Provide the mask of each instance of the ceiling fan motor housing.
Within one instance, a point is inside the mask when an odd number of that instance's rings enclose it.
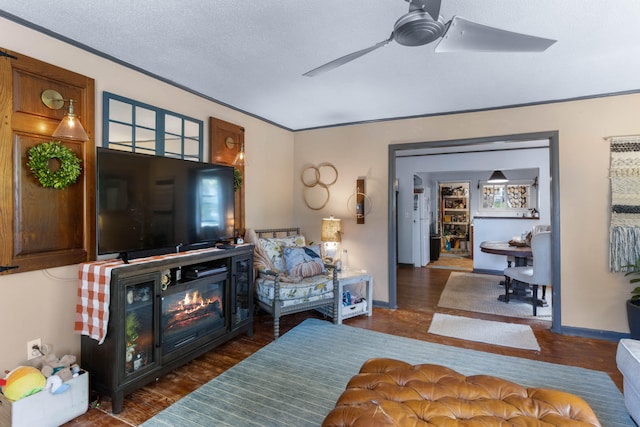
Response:
[[[404,15],[395,23],[394,30],[394,40],[400,44],[406,46],[421,46],[433,42],[444,34],[446,27],[444,22],[441,17],[436,21],[427,13],[421,10],[417,10]]]

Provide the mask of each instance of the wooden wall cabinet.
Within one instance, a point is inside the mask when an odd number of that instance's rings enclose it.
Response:
[[[245,226],[245,187],[244,183],[245,169],[244,165],[233,165],[233,162],[240,149],[244,147],[244,128],[238,125],[215,118],[211,117],[209,122],[210,128],[210,162],[215,163],[230,165],[240,172],[243,178],[243,183],[239,189],[235,191],[235,228],[242,234],[244,234]]]
[[[93,139],[94,131],[94,79],[27,57],[16,52],[4,51],[8,56],[0,56],[0,110],[2,115],[0,126],[0,249],[0,266],[15,265],[20,266],[11,273],[43,269],[51,267],[74,264],[95,258],[95,194],[94,165],[95,151]],[[43,188],[27,167],[29,148],[53,140],[52,134],[68,108],[68,103],[61,110],[51,110],[41,102],[41,93],[47,89],[57,90],[66,99],[74,99],[75,112],[91,140],[84,142],[61,140],[62,144],[74,152],[81,160],[82,172],[77,182],[64,189]],[[53,159],[49,164],[53,171],[57,166]]]

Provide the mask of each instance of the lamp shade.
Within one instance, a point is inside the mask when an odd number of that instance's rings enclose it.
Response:
[[[242,144],[232,163],[235,166],[246,166],[246,155],[244,149],[244,144]]]
[[[508,182],[508,180],[502,171],[498,170],[495,170],[490,177],[488,181],[488,183],[503,183]]]
[[[52,135],[53,137],[58,138],[63,138],[76,140],[83,141],[88,141],[89,139],[81,124],[75,115],[66,114]]]
[[[87,141],[90,139],[86,133],[80,121],[74,113],[73,104],[73,100],[69,100],[70,104],[68,113],[63,118],[55,130],[52,136],[56,138],[63,138],[82,141]]]
[[[342,232],[341,220],[331,217],[329,218],[323,218],[322,222],[321,237],[321,241],[326,242],[341,242],[341,230]]]

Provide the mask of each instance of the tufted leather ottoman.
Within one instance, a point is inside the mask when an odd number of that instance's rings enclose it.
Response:
[[[367,360],[361,368],[360,373],[352,378],[333,409],[324,420],[323,426],[357,427],[390,426],[601,426],[594,412],[584,400],[575,395],[560,391],[526,387],[498,378],[485,375],[464,376],[446,367],[427,364],[413,365],[397,360],[380,358]]]

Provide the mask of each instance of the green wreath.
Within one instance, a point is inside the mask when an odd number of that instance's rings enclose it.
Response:
[[[64,146],[58,141],[51,141],[40,144],[29,149],[29,159],[27,164],[35,176],[43,187],[59,189],[63,189],[72,184],[75,183],[81,172],[80,162],[82,161],[76,156],[74,152]],[[49,161],[56,158],[60,162],[60,166],[56,171],[49,169]]]
[[[241,171],[238,169],[234,169],[234,192],[238,191],[241,187],[242,186],[243,178]]]

